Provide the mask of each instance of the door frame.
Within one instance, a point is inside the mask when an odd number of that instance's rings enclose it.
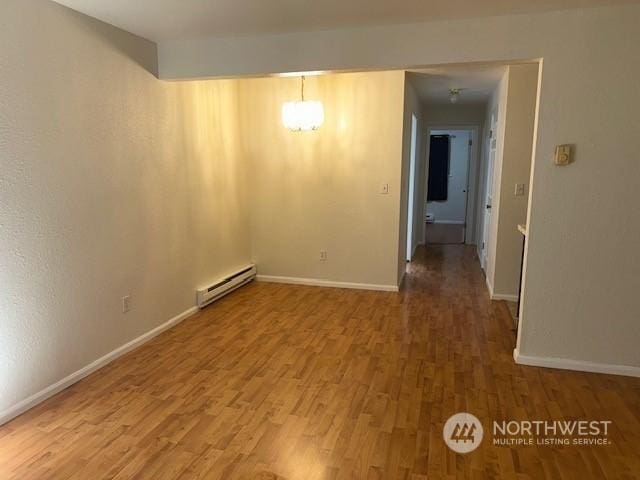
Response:
[[[418,117],[415,112],[411,112],[411,128],[410,143],[409,166],[409,182],[407,194],[408,198],[407,203],[407,235],[406,261],[409,262],[412,260],[415,249],[418,242],[414,242],[415,231],[414,230],[416,213],[418,212],[417,203],[416,201],[417,197],[416,178],[418,171],[419,154],[418,150],[419,142],[419,124]]]
[[[477,223],[476,206],[479,199],[478,197],[480,184],[479,179],[480,172],[479,149],[481,141],[479,133],[481,128],[481,125],[474,125],[428,124],[426,132],[425,144],[424,167],[423,172],[425,172],[423,180],[425,182],[423,203],[425,217],[423,220],[423,225],[426,221],[428,186],[428,164],[430,145],[430,140],[431,132],[435,130],[462,130],[471,132],[472,144],[470,150],[467,175],[467,193],[464,238],[464,244],[470,244],[472,245],[477,243]]]
[[[478,225],[479,244],[484,243],[479,250],[479,258],[482,270],[486,271],[488,256],[489,241],[491,233],[491,225],[494,215],[493,208],[489,214],[486,206],[490,201],[492,208],[493,200],[494,182],[495,154],[497,150],[497,141],[498,109],[494,108],[489,115],[489,125],[487,125],[485,131],[487,134],[483,140],[485,160],[482,173],[483,181],[481,197],[477,208],[483,220]]]

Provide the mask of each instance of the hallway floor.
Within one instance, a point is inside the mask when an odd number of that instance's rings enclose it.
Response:
[[[202,478],[321,479],[337,478],[374,479],[502,478],[509,479],[632,479],[640,475],[640,379],[517,366],[512,359],[514,340],[510,315],[504,302],[490,302],[473,246],[432,246],[418,251],[401,294],[260,283],[248,285],[0,428],[0,479],[198,479]],[[611,420],[608,446],[493,446],[492,420],[571,420]],[[479,449],[465,455],[456,454],[443,443],[442,427],[448,416],[461,411],[471,412],[482,421],[485,434]]]

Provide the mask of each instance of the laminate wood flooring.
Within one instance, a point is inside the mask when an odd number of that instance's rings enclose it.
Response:
[[[514,343],[511,317],[504,302],[491,302],[472,246],[433,246],[418,251],[401,293],[363,291],[254,282],[237,291],[0,428],[0,480],[69,479],[440,479],[631,479],[640,476],[640,379],[518,366],[512,359]],[[583,419],[612,421],[608,446],[494,446],[491,442],[492,420]],[[486,436],[478,449],[464,456],[447,449],[441,431],[448,416],[460,411],[471,412],[482,421]]]

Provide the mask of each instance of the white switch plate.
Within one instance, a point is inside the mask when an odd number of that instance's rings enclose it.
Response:
[[[525,184],[516,184],[515,187],[515,196],[524,196],[525,194]]]
[[[388,194],[389,192],[389,184],[387,183],[382,183],[380,186],[379,193],[382,194]]]
[[[122,297],[122,313],[127,313],[131,308],[131,299],[130,295],[128,295]]]
[[[328,257],[327,251],[325,250],[321,250],[320,253],[320,261],[326,261]]]

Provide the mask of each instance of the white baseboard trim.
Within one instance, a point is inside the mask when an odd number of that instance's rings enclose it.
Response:
[[[485,281],[489,294],[490,300],[493,296],[493,287],[489,280],[489,279],[485,271]]]
[[[634,377],[640,377],[640,367],[623,365],[607,364],[584,361],[550,357],[541,357],[521,355],[516,347],[513,352],[513,356],[516,363],[522,365],[586,372],[618,375]]]
[[[494,293],[493,288],[488,278],[485,274],[485,281],[489,292],[489,296],[491,300],[501,300],[513,302],[518,302],[518,295]]]
[[[490,299],[493,300],[501,300],[513,302],[517,302],[518,301],[518,297],[517,295],[505,294],[499,294],[494,293],[490,294]]]
[[[369,284],[364,283],[342,282],[317,279],[294,277],[263,275],[257,275],[256,280],[264,282],[279,283],[304,285],[337,288],[384,291],[397,292],[399,291],[399,287],[395,285]]]
[[[194,306],[172,318],[166,322],[123,345],[103,356],[57,382],[32,395],[13,406],[0,413],[0,426],[8,422],[14,418],[75,383],[127,353],[157,336],[163,332],[171,328],[198,311],[198,307]]]

